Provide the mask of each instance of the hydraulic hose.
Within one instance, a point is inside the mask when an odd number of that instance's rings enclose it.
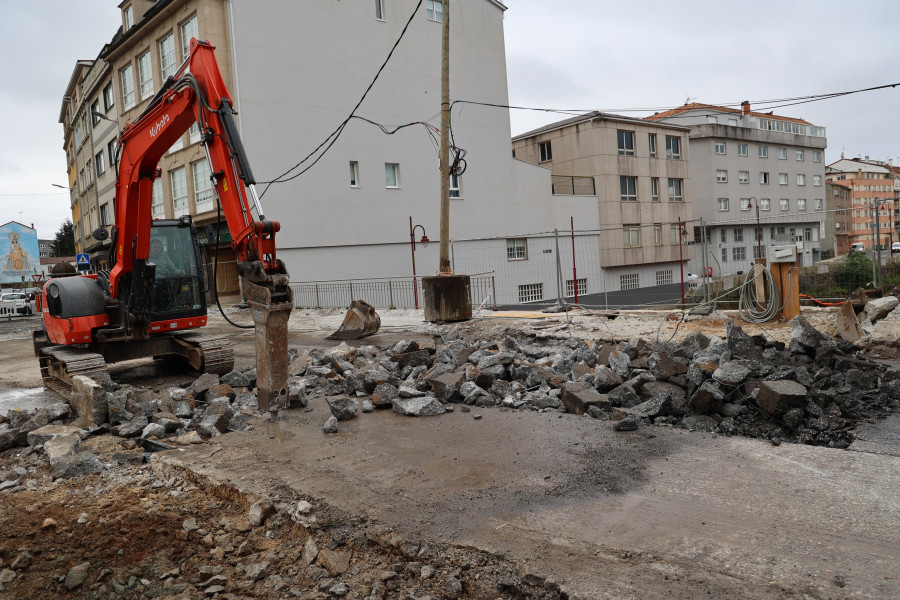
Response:
[[[763,266],[758,275],[755,268],[749,272],[741,289],[739,300],[739,314],[744,321],[752,323],[762,323],[772,320],[781,308],[780,297],[776,283],[769,269]],[[764,299],[757,298],[755,281],[757,277],[762,277],[766,295]],[[760,302],[768,297],[768,301],[765,306]]]

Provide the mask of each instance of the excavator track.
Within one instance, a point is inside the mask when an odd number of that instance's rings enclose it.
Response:
[[[234,364],[234,349],[229,338],[226,336],[205,334],[200,332],[188,332],[181,334],[175,334],[175,338],[182,344],[198,351],[201,358],[199,366],[192,362],[191,366],[202,372],[218,374],[224,374],[232,371]]]
[[[65,398],[71,398],[72,378],[79,375],[95,377],[109,371],[102,355],[91,351],[83,347],[55,345],[49,342],[43,332],[35,332],[33,337],[35,352],[39,360],[42,379],[45,386],[53,390]]]

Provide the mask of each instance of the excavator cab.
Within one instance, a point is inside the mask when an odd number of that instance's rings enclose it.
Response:
[[[196,234],[196,229],[189,216],[185,216],[179,219],[153,221],[151,228],[150,255],[147,261],[155,264],[155,277],[150,305],[150,322],[157,322],[206,315],[206,305],[202,273],[203,264]]]

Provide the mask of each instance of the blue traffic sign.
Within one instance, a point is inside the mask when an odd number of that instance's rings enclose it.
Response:
[[[76,255],[76,263],[78,270],[90,270],[90,258],[89,254],[85,253],[80,253]]]

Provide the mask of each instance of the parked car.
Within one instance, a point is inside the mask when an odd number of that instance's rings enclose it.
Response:
[[[851,253],[861,253],[865,252],[865,246],[862,242],[852,243],[850,250]]]
[[[900,253],[900,242],[893,242],[891,248],[891,255],[895,254]]]
[[[13,292],[0,295],[0,312],[5,315],[17,314],[30,315],[32,312],[31,304],[24,293],[20,292]]]

